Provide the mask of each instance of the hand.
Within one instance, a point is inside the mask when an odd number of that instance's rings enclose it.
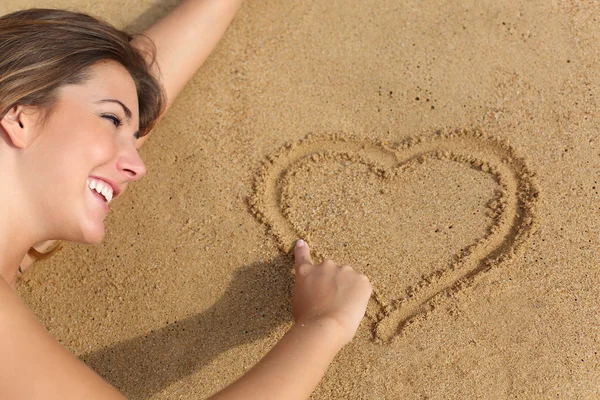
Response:
[[[315,266],[311,260],[309,246],[304,241],[299,240],[296,245],[294,253],[295,259],[294,265],[296,273],[293,301],[293,310],[294,318],[297,324],[324,323],[334,322],[338,330],[342,345],[348,343],[353,337],[365,313],[367,304],[372,291],[371,284],[366,276],[358,273],[348,266],[339,266],[331,260],[326,260]]]

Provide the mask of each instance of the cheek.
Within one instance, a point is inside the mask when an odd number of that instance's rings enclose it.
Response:
[[[104,141],[96,140],[91,143],[86,152],[89,156],[89,160],[97,164],[103,164],[108,162],[114,158],[117,153],[117,147],[113,140],[109,141],[105,140]]]
[[[74,117],[67,121],[59,120],[45,132],[43,139],[44,143],[40,151],[43,151],[45,158],[54,160],[53,164],[66,172],[75,170],[81,173],[88,173],[93,169],[112,160],[117,153],[116,133],[112,131],[109,124],[102,125],[103,121],[98,121],[96,116],[85,116]]]
[[[83,150],[84,158],[95,166],[106,163],[113,159],[117,153],[118,149],[114,134],[106,131],[88,131],[82,139],[84,152]]]

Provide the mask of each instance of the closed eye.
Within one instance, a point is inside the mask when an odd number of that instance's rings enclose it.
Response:
[[[106,119],[111,121],[115,127],[119,127],[123,125],[123,121],[118,117],[113,114],[101,114],[100,116]],[[140,135],[139,136],[139,131],[135,131],[137,132],[133,135],[136,140],[139,139]]]
[[[102,114],[102,117],[107,119],[111,121],[116,126],[114,127],[119,127],[123,125],[122,120],[115,116],[116,115],[108,114]]]

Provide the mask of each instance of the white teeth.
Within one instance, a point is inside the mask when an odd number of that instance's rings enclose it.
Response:
[[[102,190],[101,194],[106,198],[108,204],[112,199],[112,195],[113,193],[112,188],[108,187],[106,187]]]
[[[89,188],[104,196],[108,204],[112,201],[113,195],[113,190],[111,186],[101,181],[93,179],[88,179],[87,182]]]

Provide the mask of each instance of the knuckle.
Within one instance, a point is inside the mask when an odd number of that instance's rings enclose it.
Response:
[[[334,261],[331,259],[327,258],[323,260],[322,265],[325,266],[334,266],[336,265]]]
[[[366,275],[361,274],[359,277],[359,279],[365,286],[367,288],[370,290],[372,290],[372,285],[369,279]]]

